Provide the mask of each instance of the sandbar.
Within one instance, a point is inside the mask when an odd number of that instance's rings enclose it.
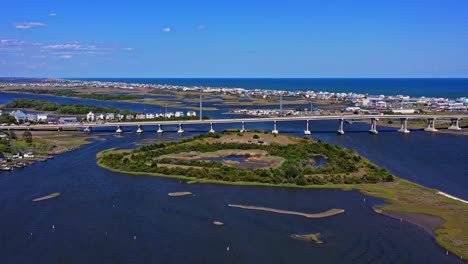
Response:
[[[173,193],[168,193],[168,196],[176,197],[179,196],[184,196],[193,194],[190,192],[171,192]]]
[[[45,196],[39,198],[33,199],[33,202],[37,202],[46,200],[58,197],[59,195],[60,197],[60,193],[55,193]]]
[[[254,206],[240,205],[232,204],[228,204],[229,207],[242,208],[240,209],[256,210],[272,212],[282,214],[286,214],[302,216],[308,218],[323,218],[328,217],[339,214],[343,213],[346,211],[343,209],[335,209],[335,208],[319,213],[308,213],[300,212],[285,210],[271,208]]]

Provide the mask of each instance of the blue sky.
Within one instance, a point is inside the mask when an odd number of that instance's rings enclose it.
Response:
[[[468,77],[468,1],[464,0],[405,0],[382,1],[368,0],[317,0],[258,1],[252,0],[221,1],[139,0],[126,1],[74,0],[67,1],[47,0],[8,0],[2,2],[0,13],[0,76],[69,77]]]

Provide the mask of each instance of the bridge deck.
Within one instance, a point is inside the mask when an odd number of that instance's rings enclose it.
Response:
[[[212,124],[229,123],[248,123],[271,122],[304,121],[308,120],[312,121],[321,120],[338,120],[343,119],[362,120],[375,118],[378,119],[399,119],[403,118],[412,119],[467,119],[468,115],[334,115],[332,116],[315,116],[285,117],[246,118],[217,119],[201,120],[167,121],[143,121],[121,122],[93,123],[68,124],[34,125],[28,126],[24,125],[12,126],[0,126],[1,129],[16,129],[20,130],[29,129],[35,130],[46,129],[72,128],[97,127],[137,126],[154,125],[152,126],[163,125],[176,125],[180,124],[185,125],[207,124],[214,123]]]

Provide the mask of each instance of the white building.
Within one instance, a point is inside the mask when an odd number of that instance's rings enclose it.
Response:
[[[146,119],[154,119],[155,118],[155,114],[151,113],[146,113]]]
[[[379,108],[385,108],[387,107],[387,103],[383,101],[379,101],[375,103],[375,106]]]
[[[86,116],[86,120],[90,122],[95,121],[96,117],[94,113],[93,112],[89,112]]]
[[[187,111],[187,117],[193,117],[197,116],[197,113],[194,111]]]
[[[106,120],[114,120],[115,118],[115,114],[113,113],[107,113],[106,116]]]
[[[451,103],[449,104],[448,105],[447,110],[452,111],[456,111],[465,110],[468,108],[462,104],[464,103]]]
[[[15,110],[17,111],[13,111],[9,114],[12,116],[14,116],[17,122],[24,121],[26,121],[27,117],[27,116],[24,112],[20,110]]]
[[[34,153],[32,152],[25,152],[23,155],[24,158],[34,158]]]
[[[175,117],[184,117],[184,113],[180,111],[176,111],[175,113]]]
[[[104,120],[104,116],[105,117],[103,113],[98,113],[95,115],[95,119],[96,121],[103,120]]]
[[[144,114],[140,114],[142,113],[138,114],[137,114],[135,118],[136,119],[141,120],[142,119],[146,119],[146,115]]]
[[[37,115],[35,114],[27,114],[27,120],[31,122],[37,122]]]
[[[48,119],[48,115],[46,114],[37,114],[37,121],[46,121]]]

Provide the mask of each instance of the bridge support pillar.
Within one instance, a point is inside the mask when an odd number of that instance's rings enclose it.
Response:
[[[462,129],[459,127],[459,123],[460,119],[458,118],[456,119],[451,119],[451,125],[447,128],[450,130],[460,131]]]
[[[377,127],[377,119],[375,118],[371,118],[371,130],[370,128],[369,133],[377,135],[375,134],[378,134]]]
[[[310,135],[311,133],[311,131],[309,129],[309,120],[306,120],[306,130],[304,132],[305,135]]]
[[[210,123],[210,128],[209,133],[215,133],[215,130],[213,128],[213,123]]]
[[[88,126],[89,127],[85,127],[83,130],[84,133],[91,133],[92,132],[92,128]]]
[[[184,133],[184,131],[182,127],[182,124],[179,124],[179,128],[177,132],[180,134]]]
[[[431,132],[435,132],[439,131],[435,128],[435,123],[436,119],[434,118],[430,119],[428,119],[428,124],[427,128],[423,129],[426,131]]]
[[[272,131],[272,134],[278,134],[279,132],[277,129],[276,119],[274,122],[274,127]]]
[[[136,132],[140,134],[144,132],[143,131],[141,124],[140,126],[139,124]]]
[[[116,133],[121,134],[123,133],[123,128],[122,130],[121,126],[117,126],[117,128]]]
[[[160,124],[158,124],[158,128],[157,133],[162,133],[165,131],[162,129],[162,125]]]
[[[339,120],[339,127],[337,131],[337,132],[339,135],[343,135],[345,134],[344,129],[344,119],[342,118],[340,119]]]
[[[242,128],[240,130],[241,133],[246,132],[245,126],[245,122],[242,122]]]
[[[410,132],[407,128],[407,123],[408,119],[406,118],[401,118],[401,128],[397,130],[399,131],[397,132],[404,133],[410,133]]]

